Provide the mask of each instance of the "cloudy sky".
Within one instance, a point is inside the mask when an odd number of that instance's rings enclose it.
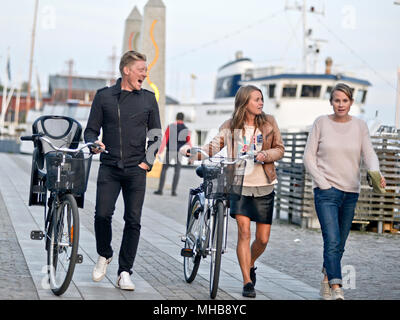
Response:
[[[166,66],[167,94],[184,102],[191,97],[190,74],[198,76],[195,85],[195,100],[199,102],[212,101],[217,68],[234,59],[235,52],[240,50],[260,66],[278,65],[290,71],[300,71],[302,50],[302,24],[300,11],[285,10],[285,3],[292,7],[297,1],[225,0],[163,0],[167,8],[167,23]],[[321,44],[321,52],[317,66],[317,72],[323,72],[325,59],[328,55],[334,59],[334,71],[349,73],[372,83],[367,100],[367,115],[373,116],[378,109],[380,118],[389,124],[394,124],[397,81],[397,70],[400,66],[400,5],[395,5],[393,0],[354,0],[314,1],[308,0],[306,5],[315,7],[317,12],[324,9],[324,15],[314,14],[307,17],[307,25],[313,29],[314,38],[324,40]],[[141,13],[147,0],[56,0],[40,0],[35,46],[34,71],[39,73],[42,91],[47,91],[47,81],[49,74],[67,73],[67,60],[74,59],[74,72],[79,75],[96,76],[105,76],[111,67],[109,58],[115,45],[118,56],[121,52],[124,22],[135,4]],[[0,79],[3,80],[8,47],[11,55],[11,69],[13,81],[20,79],[27,81],[28,76],[30,44],[34,6],[34,0],[6,1],[0,12]]]

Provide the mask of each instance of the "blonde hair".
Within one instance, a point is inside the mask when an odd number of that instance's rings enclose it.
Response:
[[[343,83],[337,83],[333,89],[331,90],[330,95],[330,102],[332,102],[333,98],[333,93],[336,91],[340,91],[344,93],[352,102],[353,100],[353,90],[347,85]]]
[[[247,85],[239,88],[235,96],[235,107],[232,115],[231,128],[232,133],[236,129],[240,129],[244,130],[244,126],[246,118],[246,112],[247,112],[246,108],[249,102],[252,91],[259,91],[263,100],[263,96],[262,92],[258,87],[251,85]],[[260,129],[264,124],[267,120],[266,114],[263,111],[260,115],[256,115],[255,120],[255,126]]]
[[[143,54],[135,51],[127,51],[121,58],[119,66],[119,69],[122,76],[123,76],[123,68],[133,62],[138,61],[145,61],[147,60],[146,55]]]

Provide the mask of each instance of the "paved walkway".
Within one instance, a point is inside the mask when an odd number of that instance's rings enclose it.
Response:
[[[84,256],[83,263],[76,266],[73,281],[65,294],[61,297],[56,297],[46,287],[46,256],[44,248],[44,241],[34,241],[29,238],[31,230],[40,230],[43,226],[43,207],[31,207],[27,206],[29,186],[31,157],[26,155],[0,154],[0,299],[84,299],[95,300],[99,299],[160,300],[190,300],[209,299],[208,290],[208,279],[209,265],[207,260],[202,260],[198,275],[192,284],[187,284],[184,279],[180,251],[182,244],[179,237],[184,233],[187,188],[197,182],[193,170],[183,168],[177,197],[170,197],[166,186],[166,195],[160,197],[152,194],[156,187],[156,181],[148,178],[148,190],[143,211],[141,237],[132,277],[137,289],[133,292],[121,291],[115,287],[117,272],[118,251],[122,236],[123,222],[123,207],[122,196],[117,202],[116,211],[113,218],[113,245],[115,256],[108,270],[107,277],[99,283],[94,283],[91,279],[91,273],[97,257],[93,225],[95,190],[98,162],[93,162],[89,184],[85,199],[85,208],[80,210],[80,221],[81,227],[79,252]],[[320,232],[313,231],[274,222],[270,242],[266,252],[257,264],[257,300],[319,300],[318,288],[321,277],[319,271],[322,258],[322,242]],[[355,299],[400,299],[399,276],[399,237],[382,235],[358,234],[354,237],[359,251],[374,259],[374,254],[365,249],[364,243],[374,243],[376,251],[385,252],[388,257],[387,261],[367,261],[373,266],[368,269],[375,274],[369,275],[373,285],[384,286],[390,289],[385,291],[371,290],[375,295],[357,295],[358,290],[346,290],[346,298],[350,292]],[[229,219],[228,252],[223,255],[220,283],[217,300],[247,299],[241,296],[242,282],[240,270],[235,253],[236,227],[234,220]],[[375,279],[383,279],[388,283],[375,283]],[[378,264],[384,275],[375,272]],[[171,168],[166,182],[172,173]],[[354,241],[351,235],[349,242]]]

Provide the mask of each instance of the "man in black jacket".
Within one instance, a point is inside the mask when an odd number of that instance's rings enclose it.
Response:
[[[111,262],[113,251],[111,246],[112,234],[111,223],[116,201],[122,188],[124,203],[124,219],[125,223],[119,257],[119,264],[117,286],[125,290],[134,290],[134,285],[130,278],[139,240],[141,226],[140,221],[145,192],[146,174],[151,168],[161,141],[162,135],[158,105],[154,93],[141,88],[147,74],[146,55],[133,51],[128,51],[122,56],[119,67],[122,76],[115,85],[98,90],[94,98],[84,135],[85,141],[98,143],[102,149],[106,149],[109,153],[101,153],[100,158],[101,163],[98,174],[95,213],[95,226],[96,246],[99,257],[93,272],[93,281],[100,281],[105,277],[107,265]],[[101,149],[93,149],[93,153],[100,153]],[[102,142],[98,139],[102,128]]]

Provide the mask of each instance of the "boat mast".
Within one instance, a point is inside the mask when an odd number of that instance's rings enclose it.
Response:
[[[309,9],[307,6],[306,0],[303,0],[303,4],[299,5],[296,0],[295,5],[289,6],[286,0],[285,6],[285,10],[294,10],[302,12],[303,36],[302,60],[303,66],[303,73],[310,73],[309,66],[309,54],[312,53],[312,50],[315,46],[318,50],[318,45],[309,45],[307,40],[312,40],[316,43],[324,40],[316,40],[310,39],[311,33],[312,35],[312,30],[307,27],[307,12],[314,13],[324,15],[324,6],[321,12],[316,11],[312,5]]]
[[[31,110],[30,109],[31,99],[31,90],[32,70],[33,63],[34,49],[35,38],[36,26],[38,7],[38,4],[39,0],[35,0],[35,4],[34,17],[32,32],[31,41],[31,47],[29,65],[29,73],[27,89],[27,111]]]
[[[303,72],[308,73],[308,61],[307,54],[308,50],[307,45],[307,38],[308,34],[307,27],[307,23],[306,18],[307,20],[306,4],[306,0],[303,0],[302,12],[303,26]]]
[[[397,130],[400,129],[400,66],[397,70],[397,86],[396,103],[395,122],[395,126]]]

